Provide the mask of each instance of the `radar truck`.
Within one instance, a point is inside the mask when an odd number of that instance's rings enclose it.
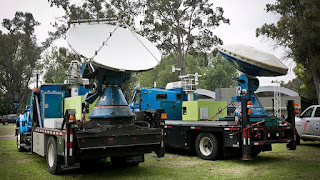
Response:
[[[163,130],[159,127],[164,125],[160,118],[161,111],[154,111],[151,121],[156,123],[145,121],[135,120],[121,89],[124,82],[130,78],[131,72],[151,69],[159,63],[161,56],[158,49],[146,39],[131,31],[121,20],[112,19],[104,20],[96,20],[74,21],[69,23],[70,27],[66,36],[69,45],[82,59],[82,63],[73,60],[68,71],[68,76],[64,84],[44,84],[34,89],[31,98],[30,104],[23,115],[19,116],[16,132],[18,151],[30,151],[46,158],[48,171],[52,174],[57,174],[64,170],[85,165],[87,159],[98,159],[110,157],[113,165],[135,166],[144,161],[144,154],[155,151],[158,157],[164,157],[163,141]],[[134,64],[135,59],[144,65],[140,66]],[[97,87],[88,89],[85,87],[92,87],[94,82]]]
[[[196,152],[199,157],[206,160],[213,160],[224,157],[226,153],[231,151],[242,155],[243,159],[247,160],[263,151],[271,151],[273,143],[286,143],[289,150],[296,150],[296,145],[295,116],[294,112],[295,107],[293,101],[288,101],[287,104],[288,115],[286,119],[269,115],[265,110],[254,92],[259,86],[259,80],[254,76],[277,76],[286,74],[287,68],[274,56],[243,45],[225,45],[218,48],[221,55],[243,74],[236,79],[237,83],[237,96],[232,97],[232,103],[228,105],[226,102],[211,101],[193,101],[194,97],[193,92],[197,84],[197,74],[193,75],[189,74],[182,77],[182,81],[174,83],[177,85],[170,89],[152,88],[142,88],[136,92],[131,107],[136,114],[136,118],[150,117],[147,112],[158,109],[163,109],[167,116],[167,120],[165,120],[165,147],[183,147]],[[232,106],[236,109],[232,116],[227,116],[227,108]],[[193,76],[195,80],[189,80]]]

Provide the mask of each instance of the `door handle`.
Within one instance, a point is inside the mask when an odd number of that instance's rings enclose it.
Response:
[[[306,122],[310,122],[308,119]]]

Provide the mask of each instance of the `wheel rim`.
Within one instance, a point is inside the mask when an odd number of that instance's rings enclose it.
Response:
[[[54,161],[54,149],[53,144],[50,144],[49,148],[48,149],[48,163],[50,167],[53,167]]]
[[[208,156],[213,152],[213,144],[211,140],[207,137],[203,137],[200,141],[199,145],[200,147],[200,151],[203,155]]]

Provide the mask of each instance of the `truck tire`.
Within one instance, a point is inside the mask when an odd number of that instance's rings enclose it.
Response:
[[[8,125],[9,123],[8,122],[4,122],[3,125]]]
[[[56,139],[52,136],[48,139],[47,143],[46,156],[48,172],[51,174],[55,175],[60,173],[60,165],[59,158],[57,152],[57,146]]]
[[[26,150],[22,147],[21,147],[20,143],[21,145],[21,139],[20,128],[18,128],[17,132],[18,130],[17,137],[17,151],[19,152],[23,152]]]
[[[195,147],[197,155],[202,159],[207,160],[214,160],[216,159],[218,155],[219,147],[218,142],[215,136],[216,135],[214,135],[210,133],[201,133],[196,137]]]

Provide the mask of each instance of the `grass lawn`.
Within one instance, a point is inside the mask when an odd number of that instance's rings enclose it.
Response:
[[[26,152],[20,153],[16,150],[15,140],[0,140],[0,179],[20,179],[24,180],[31,179],[149,179],[236,179],[319,179],[320,173],[320,142],[303,142],[296,151],[290,151],[286,149],[285,144],[279,144],[273,145],[273,151],[269,152],[264,152],[251,161],[243,161],[236,157],[215,161],[205,161],[193,156],[187,156],[167,153],[165,158],[157,159],[154,154],[147,154],[144,162],[137,167],[123,168],[114,168],[108,160],[101,161],[94,164],[85,170],[72,170],[58,176],[53,176],[47,172],[46,162],[45,158],[34,154],[30,154]],[[0,126],[0,133],[1,131],[4,126]]]
[[[10,135],[14,135],[15,131],[14,133],[14,130],[16,126],[14,122],[14,124],[10,123],[9,125],[4,125],[0,124],[0,136]]]

